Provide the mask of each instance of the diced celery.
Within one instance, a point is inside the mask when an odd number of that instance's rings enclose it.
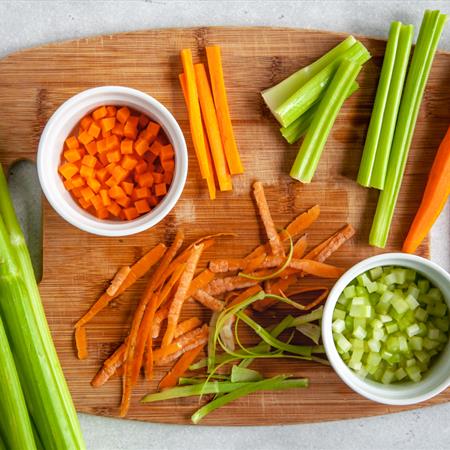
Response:
[[[345,320],[346,314],[346,312],[342,310],[338,309],[335,308],[333,312],[333,319],[336,320],[336,319]],[[345,326],[345,321],[344,324]]]
[[[428,329],[427,325],[425,323],[421,322],[419,324],[418,322],[419,331],[418,335],[424,337],[427,335]]]
[[[398,314],[403,314],[409,309],[409,305],[405,300],[400,297],[394,297],[394,298],[392,301],[392,305]]]
[[[334,332],[335,331],[337,333],[342,333],[345,329],[345,321],[341,319],[337,319],[333,322],[332,327]]]
[[[426,336],[423,340],[423,347],[427,350],[431,350],[438,347],[439,346],[439,342],[432,340],[427,337]]]
[[[388,351],[389,350],[382,350],[381,354],[381,358],[385,360],[385,361],[389,361],[393,356],[393,353]]]
[[[359,370],[356,371],[357,376],[358,376],[363,379],[367,377],[368,372],[366,368],[362,366]]]
[[[399,328],[397,323],[393,322],[388,322],[390,323],[385,324],[385,328],[387,333],[390,334],[394,333],[394,332],[398,331]]]
[[[416,280],[417,272],[413,269],[406,269],[405,276],[405,280],[409,282],[413,282]]]
[[[363,350],[354,350],[350,359],[350,363],[361,363],[361,360],[364,353]],[[357,369],[356,369],[353,367],[355,370],[359,370]]]
[[[368,366],[378,366],[382,359],[379,353],[377,352],[373,352],[373,351],[368,354],[366,363],[367,363]]]
[[[369,305],[352,305],[349,312],[349,316],[356,318],[369,318],[371,317],[372,307]]]
[[[377,284],[377,291],[380,295],[384,293],[388,288],[388,287],[385,283],[378,281]]]
[[[388,285],[392,285],[396,283],[397,278],[395,273],[391,272],[385,276],[383,281]]]
[[[383,272],[383,268],[379,266],[374,268],[369,271],[372,281],[375,281],[382,276]]]
[[[417,351],[418,351],[422,350],[423,346],[423,338],[419,336],[414,336],[409,339],[409,346],[412,350]]]
[[[355,350],[364,350],[365,344],[364,346],[365,342],[363,340],[355,338],[353,338],[352,340],[351,338],[352,349]]]
[[[385,331],[382,329],[373,329],[372,334],[373,339],[378,341],[382,339],[385,335]]]
[[[357,277],[357,280],[360,286],[363,286],[367,288],[367,285],[372,282],[371,281],[369,277],[365,272]]]
[[[348,305],[349,301],[349,299],[343,294],[341,294],[338,299],[337,302],[339,304],[344,306],[345,308]]]
[[[435,301],[442,301],[442,294],[440,290],[434,287],[432,288],[430,288],[427,294],[431,298]]]
[[[356,296],[356,289],[354,285],[350,285],[346,287],[343,292],[346,299],[351,299]]]
[[[395,336],[391,336],[387,339],[386,343],[386,347],[387,351],[393,354],[399,351],[399,338]]]
[[[444,303],[438,303],[434,305],[433,305],[430,312],[428,313],[432,315],[432,316],[441,317],[441,318],[445,316],[447,311],[447,305]]]
[[[384,326],[382,321],[379,319],[374,319],[370,322],[370,326],[373,328],[382,328]]]
[[[400,381],[406,377],[407,375],[405,369],[400,367],[395,372],[395,376],[398,381]]]
[[[403,353],[409,351],[408,342],[405,336],[403,335],[402,335],[398,337],[399,349],[399,351]]]
[[[364,318],[354,318],[353,321],[353,328],[361,327],[365,329],[366,327],[366,319]]]
[[[418,324],[411,324],[406,330],[408,337],[410,337],[410,338],[419,334],[421,330]]]
[[[432,340],[438,340],[440,332],[440,330],[436,328],[429,328],[428,332],[427,337],[428,338]]]
[[[366,337],[367,333],[365,329],[363,329],[360,325],[353,330],[353,335],[355,338],[363,340]]]
[[[379,352],[381,348],[381,346],[380,341],[374,339],[370,339],[368,342],[368,346],[372,353],[373,352]]]
[[[419,303],[413,295],[409,294],[408,294],[405,300],[411,310],[415,310],[418,306],[419,308]]]
[[[448,332],[449,331],[449,327],[450,325],[448,315],[447,318],[434,318],[434,320],[433,321],[437,328],[444,332]]]
[[[382,323],[386,323],[392,321],[392,317],[388,315],[383,315],[383,314],[379,316],[379,318]]]
[[[356,296],[363,297],[367,297],[368,293],[364,286],[355,286],[356,294]]]
[[[415,284],[412,284],[408,287],[407,294],[412,296],[413,297],[417,300],[418,299],[420,294],[420,290],[418,288]]]
[[[381,379],[381,382],[384,384],[389,384],[394,380],[395,376],[395,372],[391,369],[388,368],[384,373]]]
[[[420,293],[425,294],[427,293],[430,287],[430,283],[429,280],[425,279],[420,279],[417,284],[418,284],[418,286]]]
[[[423,350],[419,351],[414,352],[415,358],[419,361],[423,363],[428,363],[430,359],[430,357],[428,353]]]
[[[351,348],[351,343],[341,334],[337,334],[336,344],[338,348],[339,349],[344,353],[349,351]]]
[[[439,330],[439,334],[437,338],[438,341],[445,344],[446,342],[447,344],[448,339],[447,335],[443,332],[444,331]]]
[[[428,316],[428,314],[423,308],[419,307],[415,310],[415,318],[419,321],[424,322],[427,320]]]

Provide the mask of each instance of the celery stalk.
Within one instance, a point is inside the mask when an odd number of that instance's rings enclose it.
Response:
[[[287,127],[281,127],[280,131],[285,140],[290,144],[292,144],[300,139],[307,131],[319,106],[320,99],[314,105]],[[351,96],[355,91],[359,89],[359,86],[357,82],[353,82],[352,85],[347,97],[347,98]]]
[[[0,450],[7,450],[7,449],[3,441],[1,434],[0,435]]]
[[[323,314],[323,306],[321,306],[307,314],[302,315],[297,317],[292,320],[291,325],[293,327],[297,327],[303,324],[313,322],[313,321],[321,319]]]
[[[384,186],[392,143],[404,84],[409,60],[414,29],[412,25],[404,25],[401,30],[396,57],[393,76],[389,90],[388,99],[385,109],[383,118],[383,122],[374,163],[370,185],[372,187],[382,190]]]
[[[265,102],[271,111],[273,113],[281,104],[304,84],[324,68],[356,43],[356,39],[352,36],[348,36],[347,38],[320,58],[309,65],[297,71],[276,85],[261,92],[261,94]]]
[[[323,150],[332,127],[352,84],[355,80],[361,69],[361,65],[349,60],[343,60],[335,74],[321,101],[292,167],[290,174],[291,177],[305,183],[311,182],[319,162]]]
[[[384,189],[380,194],[369,238],[369,243],[374,246],[385,248],[395,207],[398,198],[414,129],[418,114],[423,94],[434,56],[447,16],[437,11],[431,11],[427,10],[423,19],[401,101],[397,123],[394,135],[389,164]]]
[[[357,180],[360,185],[368,187],[369,186],[380,137],[383,123],[383,118],[388,99],[388,96],[392,78],[394,74],[394,69],[400,33],[402,26],[401,22],[392,22],[387,43],[375,99],[368,130]]]
[[[370,54],[364,46],[358,40],[353,46],[333,61],[316,75],[308,81],[276,109],[274,115],[282,126],[287,127],[310,108],[323,94],[326,90],[343,60],[349,60],[361,65],[370,59]]]
[[[80,449],[85,448],[75,409],[61,369],[45,316],[27,247],[12,205],[3,171],[0,168],[0,253],[2,257],[0,264],[0,309],[9,341],[13,349],[16,365],[28,408],[37,429],[43,445],[47,449],[75,448]]]
[[[0,316],[0,421],[0,433],[5,439],[9,449],[36,449],[31,423],[13,357],[2,321]]]

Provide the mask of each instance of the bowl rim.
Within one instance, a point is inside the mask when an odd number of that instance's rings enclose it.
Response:
[[[161,103],[149,94],[133,88],[122,86],[109,85],[90,88],[79,92],[66,100],[56,109],[47,122],[40,138],[36,159],[38,176],[40,184],[46,198],[55,211],[68,222],[74,226],[84,231],[101,236],[116,237],[131,235],[144,231],[154,226],[166,217],[173,208],[179,199],[186,183],[188,167],[188,154],[184,135],[178,123],[170,111]],[[174,147],[176,159],[174,178],[166,195],[160,203],[151,211],[131,221],[123,221],[101,220],[87,213],[83,214],[74,200],[62,197],[60,192],[51,188],[51,177],[59,177],[58,173],[48,176],[48,160],[52,153],[44,150],[49,145],[54,145],[50,141],[54,139],[53,134],[70,121],[77,110],[85,109],[86,103],[93,103],[92,110],[96,105],[105,104],[107,96],[113,97],[120,96],[123,100],[110,100],[115,104],[127,104],[127,99],[146,104],[168,136]]]
[[[346,385],[359,394],[375,402],[391,405],[410,405],[427,400],[437,395],[450,386],[450,373],[444,374],[442,382],[429,386],[428,390],[406,397],[399,395],[418,386],[425,386],[426,377],[417,383],[408,383],[396,385],[385,385],[369,380],[363,380],[354,373],[345,363],[337,351],[334,341],[332,330],[332,316],[337,301],[344,288],[355,278],[362,273],[377,266],[394,266],[413,267],[420,272],[417,266],[422,266],[437,275],[432,278],[441,278],[450,284],[450,274],[437,264],[430,260],[416,255],[396,252],[381,254],[364,259],[349,269],[340,277],[331,290],[324,307],[321,328],[325,352],[330,363],[335,372]],[[450,309],[450,290],[442,293]],[[450,353],[450,339],[443,352]],[[433,279],[433,284],[442,285]],[[427,279],[430,275],[424,275]]]

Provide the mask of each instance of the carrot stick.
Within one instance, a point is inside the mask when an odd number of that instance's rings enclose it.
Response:
[[[208,269],[205,269],[198,275],[192,281],[189,289],[187,293],[187,297],[191,297],[198,289],[202,289],[214,279],[215,277],[214,273]]]
[[[186,262],[178,266],[173,273],[170,278],[165,284],[157,296],[157,300],[155,304],[157,310],[161,305],[165,304],[171,293],[173,289],[181,277],[186,268]]]
[[[301,214],[294,219],[280,234],[281,234],[280,238],[284,241],[289,240],[289,236],[293,237],[303,232],[311,226],[318,218],[320,214],[320,209],[319,205],[315,205],[306,212]]]
[[[202,116],[209,142],[215,170],[221,191],[227,191],[232,190],[232,183],[230,173],[226,162],[215,108],[204,64],[195,64],[194,67],[197,85]]]
[[[198,317],[193,317],[179,323],[175,331],[174,337],[175,339],[188,332],[200,326],[202,322],[201,321]]]
[[[250,287],[243,291],[238,295],[230,302],[228,303],[226,307],[230,308],[239,304],[243,301],[254,295],[255,295],[262,290],[261,286],[259,285],[255,285]]]
[[[125,342],[121,344],[109,358],[105,360],[102,366],[93,379],[92,378],[91,385],[94,387],[99,387],[106,383],[114,374],[119,367],[123,364],[125,356],[126,347]]]
[[[158,262],[166,250],[166,246],[163,244],[158,244],[133,265],[127,277],[119,288],[114,296],[111,296],[105,293],[95,302],[87,312],[75,325],[76,328],[83,326],[99,313],[102,310],[115,298],[121,294],[139,278],[143,276],[152,266]]]
[[[201,289],[199,289],[192,295],[192,299],[193,298],[204,306],[213,311],[222,311],[224,307],[224,302],[220,300],[217,299],[205,291]]]
[[[264,225],[269,242],[270,247],[273,255],[280,256],[284,256],[284,249],[270,213],[270,212],[265,195],[262,183],[258,181],[253,184],[253,191],[260,215]]]
[[[167,319],[168,313],[169,313],[170,303],[167,303],[161,307],[155,314],[152,326],[152,330],[151,335],[153,339],[155,339],[159,337],[161,326],[163,321]]]
[[[337,278],[343,274],[345,270],[341,268],[312,260],[304,259],[292,259],[289,265],[292,268],[303,272],[307,274],[316,276],[322,278]]]
[[[218,122],[224,149],[231,175],[243,173],[243,168],[235,139],[230,115],[225,86],[222,65],[220,47],[218,46],[206,47],[207,58],[212,90],[216,109]]]
[[[245,267],[246,263],[245,258],[231,258],[227,259],[221,259],[211,260],[208,266],[210,271],[214,273],[224,273],[228,272],[241,270]]]
[[[189,96],[194,95],[188,91],[188,83],[185,73],[179,74],[179,79],[188,112],[193,143],[199,165],[202,178],[206,180],[210,197],[210,199],[215,199],[216,195],[216,190],[214,180],[211,153],[207,138],[201,118],[198,97],[197,87],[195,83],[195,75],[192,63],[192,57],[190,54],[190,63],[188,60],[187,64],[191,65],[192,75],[194,78],[194,85],[191,89],[195,86],[195,98],[196,108],[192,113],[191,108],[194,100]],[[195,119],[195,126],[200,127],[200,132],[196,133],[193,131],[194,125],[193,119]],[[197,146],[203,142],[203,146]],[[202,157],[207,159],[205,160],[201,160]],[[186,51],[190,53],[190,49]],[[198,110],[198,117],[197,114],[197,108]]]
[[[122,266],[118,271],[112,280],[109,287],[107,288],[106,292],[109,296],[113,297],[118,291],[120,287],[124,282],[127,277],[131,271],[131,268],[128,266]]]
[[[409,253],[414,253],[431,229],[445,205],[450,192],[450,127],[439,147],[429,174],[428,179],[420,205],[403,245],[403,251]]]
[[[185,270],[182,276],[181,276],[178,288],[176,292],[169,311],[167,328],[163,340],[163,348],[172,342],[177,324],[183,304],[186,299],[186,295],[192,280],[204,246],[202,243],[193,247],[191,255],[187,261]]]
[[[256,270],[262,265],[264,264],[264,262],[267,258],[266,252],[262,252],[261,254],[252,259],[246,261],[243,268],[243,272],[250,273]],[[274,258],[280,259],[284,258],[280,256],[274,256]],[[282,262],[279,263],[282,264]],[[272,256],[274,255],[269,255]]]
[[[258,284],[258,281],[245,278],[238,276],[230,276],[232,277],[219,278],[215,279],[205,288],[205,292],[211,295],[215,296],[220,295],[226,292],[232,291],[238,289],[243,289]]]
[[[87,358],[88,356],[87,339],[86,332],[86,328],[84,327],[80,327],[75,329],[75,342],[77,351],[77,355],[78,359],[82,360]]]
[[[202,346],[198,346],[187,352],[183,354],[177,362],[164,377],[159,384],[159,389],[162,389],[176,386],[180,377],[188,370],[190,366],[195,360],[202,350],[203,348]]]

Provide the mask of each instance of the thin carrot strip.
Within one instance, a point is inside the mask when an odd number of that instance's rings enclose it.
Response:
[[[162,389],[176,386],[180,377],[188,370],[190,366],[201,352],[203,348],[201,345],[186,352],[181,357],[159,383],[159,389]]]
[[[292,268],[303,272],[307,274],[312,275],[323,278],[337,278],[343,274],[345,270],[341,268],[327,264],[312,260],[304,259],[292,259],[289,265]]]
[[[103,365],[91,381],[91,385],[94,387],[99,387],[106,383],[114,374],[118,368],[122,366],[124,361],[126,348],[125,342],[120,345],[110,357],[104,361]]]
[[[238,276],[230,276],[232,277],[218,278],[214,279],[204,290],[209,294],[215,296],[220,295],[226,292],[232,291],[238,289],[243,289],[258,284],[258,281],[245,278]]]
[[[124,282],[127,277],[131,271],[131,268],[128,266],[122,266],[118,271],[112,280],[109,287],[107,288],[106,292],[109,296],[113,297],[118,291],[120,287]]]
[[[258,269],[264,262],[267,258],[266,252],[262,252],[259,256],[257,256],[254,258],[246,261],[244,265],[243,270],[245,273],[250,273]],[[283,257],[279,256],[275,256],[275,258],[278,258],[283,259]],[[282,262],[278,263],[282,265]]]
[[[262,290],[261,286],[259,284],[250,287],[245,290],[235,297],[232,301],[227,304],[227,308],[230,308],[235,306],[239,304],[243,301],[254,295],[255,295]]]
[[[187,293],[187,297],[191,297],[198,289],[202,289],[208,284],[215,278],[215,274],[210,270],[209,269],[205,269],[198,275],[192,280],[190,287]]]
[[[173,273],[168,281],[164,285],[160,291],[157,296],[157,300],[155,306],[157,310],[161,305],[165,304],[175,286],[180,279],[182,275],[186,268],[186,262],[178,266]]]
[[[174,337],[175,339],[188,332],[198,327],[202,324],[201,320],[197,317],[194,317],[187,319],[184,321],[179,323],[175,331]]]
[[[259,213],[264,225],[272,253],[277,256],[284,256],[285,254],[283,246],[279,235],[276,229],[272,218],[270,212],[265,195],[263,186],[261,182],[258,181],[253,184],[253,191],[256,202],[258,207]]]
[[[231,258],[227,259],[219,259],[211,260],[208,266],[210,271],[214,273],[224,273],[228,272],[241,270],[245,267],[246,261],[244,258]]]
[[[217,299],[203,290],[199,289],[192,295],[192,299],[193,298],[204,306],[213,311],[222,311],[224,307],[224,302],[220,300]]]
[[[200,244],[193,247],[191,255],[187,261],[185,270],[182,276],[181,276],[178,288],[175,294],[169,311],[167,328],[163,340],[163,348],[172,342],[175,330],[180,314],[184,302],[192,280],[204,246],[204,244]]]
[[[87,339],[86,332],[86,328],[84,327],[80,327],[75,329],[75,342],[77,351],[77,355],[78,359],[82,360],[87,358],[88,356]]]
[[[161,326],[163,321],[167,319],[168,313],[169,313],[170,303],[167,303],[161,307],[155,314],[152,326],[152,330],[151,335],[153,339],[155,339],[159,337]]]
[[[221,54],[219,46],[206,47],[206,51],[209,71],[219,127],[226,157],[231,175],[243,173],[244,171],[243,167],[237,147],[232,126],[226,92],[222,65]]]

